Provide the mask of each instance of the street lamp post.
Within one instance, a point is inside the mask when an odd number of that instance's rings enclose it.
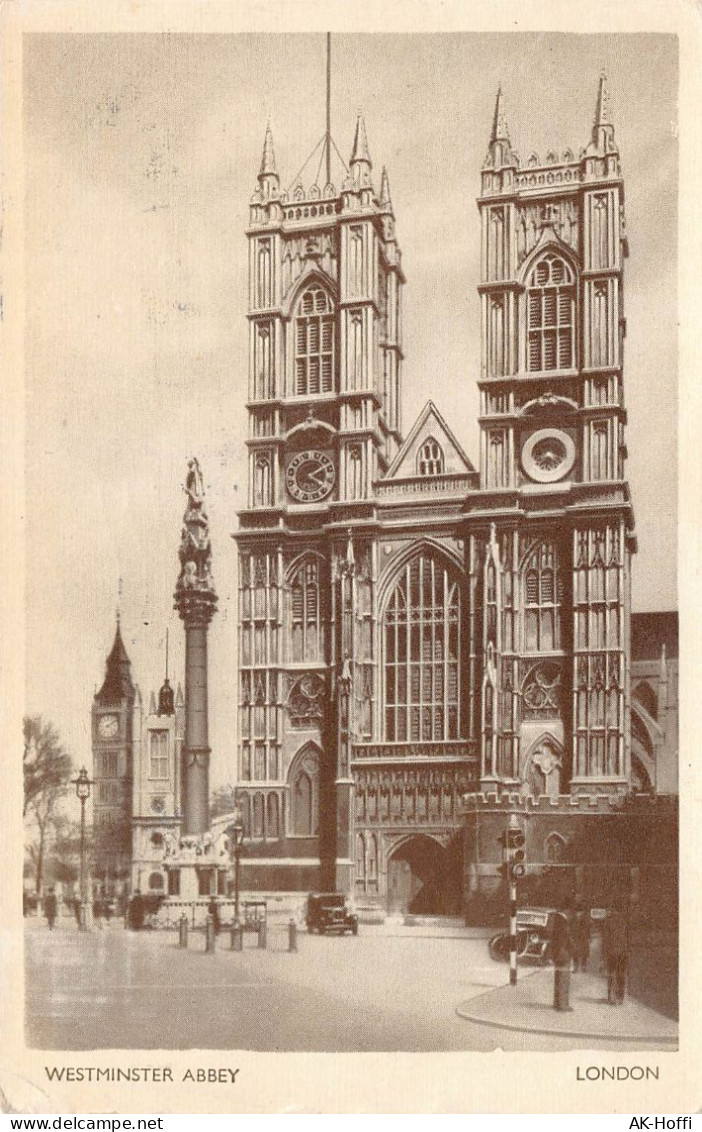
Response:
[[[238,929],[240,924],[239,917],[239,877],[240,859],[244,834],[244,825],[238,808],[235,812],[235,821],[226,829],[226,833],[230,840],[230,852],[234,858],[234,897],[235,901],[234,914],[234,928]]]
[[[80,867],[80,894],[79,927],[80,931],[86,931],[88,927],[88,910],[86,864],[85,855],[85,805],[90,795],[90,788],[93,783],[88,776],[87,769],[82,767],[76,780],[72,780],[76,788],[76,793],[81,805]]]

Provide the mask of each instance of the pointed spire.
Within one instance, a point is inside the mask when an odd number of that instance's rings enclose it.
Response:
[[[105,679],[97,697],[102,703],[118,703],[124,698],[132,697],[134,690],[134,686],[131,679],[130,670],[131,666],[121,634],[120,619],[118,614],[114,641],[106,662],[106,672]]]
[[[270,121],[268,121],[266,129],[261,164],[259,174],[259,179],[263,177],[273,175],[277,177],[277,172]]]
[[[371,164],[364,120],[362,115],[359,110],[357,121],[351,161],[352,166],[358,162],[366,162],[370,168]]]
[[[392,205],[388,175],[386,167],[384,166],[382,172],[380,200],[381,205],[386,206],[392,209]]]
[[[258,178],[259,190],[258,188],[259,199],[268,200],[277,195],[280,187],[279,177],[277,172],[270,121],[268,122],[265,135],[261,163]]]
[[[603,68],[600,76],[595,117],[595,127],[611,125],[610,101],[607,85],[606,73]]]
[[[510,141],[508,128],[506,122],[502,90],[500,85],[497,92],[490,143],[494,143],[498,141]]]
[[[660,679],[662,683],[667,682],[668,676],[666,652],[666,645],[663,641],[661,652],[660,663]]]

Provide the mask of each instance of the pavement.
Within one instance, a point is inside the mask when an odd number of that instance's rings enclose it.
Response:
[[[317,936],[299,932],[297,952],[288,952],[287,919],[270,918],[267,950],[258,950],[255,933],[245,935],[243,952],[231,951],[228,931],[220,933],[215,954],[205,952],[203,932],[191,932],[188,950],[179,948],[175,931],[125,931],[121,919],[87,933],[78,932],[72,919],[60,919],[53,933],[35,918],[26,921],[26,1030],[28,1045],[45,1049],[215,1049],[352,1051],[545,1050],[670,1048],[675,1039],[675,1022],[637,1000],[617,1009],[602,1003],[604,978],[574,975],[574,1013],[564,1016],[552,1011],[552,970],[521,971],[517,989],[508,986],[508,965],[490,960],[487,950],[488,929],[467,928],[455,922],[395,923],[362,927],[357,937]]]
[[[457,1008],[458,1015],[468,1021],[495,1028],[544,1035],[558,1035],[565,1038],[610,1038],[615,1041],[657,1043],[665,1047],[677,1048],[678,1023],[629,994],[622,1006],[610,1006],[607,1000],[607,988],[605,976],[582,971],[571,975],[570,1010],[563,1012],[553,1009],[554,968],[540,968],[529,972],[519,969],[517,986],[506,985],[493,989],[460,1004]]]

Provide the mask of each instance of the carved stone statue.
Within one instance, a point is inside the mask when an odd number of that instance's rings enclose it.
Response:
[[[188,510],[198,511],[202,510],[204,499],[204,484],[201,471],[198,460],[193,456],[188,463],[188,471],[184,488],[189,500]]]

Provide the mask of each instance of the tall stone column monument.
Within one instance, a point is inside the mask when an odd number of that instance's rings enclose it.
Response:
[[[179,553],[181,567],[173,600],[185,627],[186,640],[185,659],[185,733],[182,754],[182,796],[183,818],[181,838],[177,845],[166,844],[167,867],[179,874],[177,882],[169,885],[172,895],[187,901],[206,896],[208,891],[217,891],[217,871],[225,866],[226,856],[221,846],[215,846],[209,830],[209,768],[207,634],[217,601],[211,570],[211,547],[208,522],[204,504],[204,485],[198,461],[193,457],[189,462],[185,488],[187,497]]]
[[[184,515],[179,554],[181,566],[174,596],[175,606],[184,624],[186,637],[185,666],[185,736],[182,756],[183,774],[183,836],[201,837],[209,828],[209,771],[207,633],[217,602],[211,571],[211,547],[207,517],[204,505],[204,486],[198,461],[193,457],[189,462],[185,488],[188,499]]]

